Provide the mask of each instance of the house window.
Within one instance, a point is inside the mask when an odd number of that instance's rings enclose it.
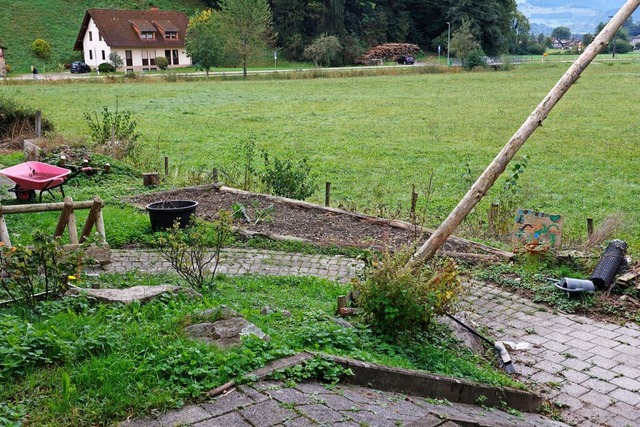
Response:
[[[102,60],[105,61],[106,59],[106,54],[105,50],[102,50]]]
[[[151,40],[155,38],[154,36],[154,32],[150,32],[146,31],[145,32],[141,32],[140,37],[141,39],[146,40]]]
[[[132,51],[130,50],[126,50],[125,53],[126,62],[126,66],[133,66],[132,55]]]
[[[165,58],[167,59],[168,63],[168,65],[171,65],[172,63],[171,50],[165,50]]]
[[[142,53],[142,64],[143,66],[147,66],[149,65],[148,52],[149,51],[144,50],[140,53]]]
[[[166,40],[167,39],[177,39],[178,37],[178,35],[176,31],[167,31],[164,36]]]
[[[89,50],[89,59],[92,60],[93,60],[93,51]]]
[[[92,35],[92,31],[89,31],[88,33],[89,37],[89,41],[92,41],[93,39]]]
[[[179,63],[179,59],[178,50],[173,50],[173,63],[174,65],[178,65]]]
[[[149,60],[150,64],[148,64],[152,66],[156,65],[156,53],[154,49],[153,51],[149,51]]]

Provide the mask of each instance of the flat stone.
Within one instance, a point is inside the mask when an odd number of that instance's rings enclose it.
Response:
[[[209,413],[199,406],[195,405],[189,405],[178,410],[169,412],[157,418],[158,424],[163,427],[172,427],[183,424],[193,424],[213,417]]]
[[[137,301],[144,303],[149,301],[165,293],[181,293],[194,298],[201,298],[200,294],[191,288],[169,285],[160,285],[156,286],[136,286],[124,289],[104,289],[70,288],[67,292],[68,295],[85,295],[90,298],[107,303],[119,303],[128,304]]]
[[[310,405],[298,406],[296,410],[308,417],[317,423],[323,424],[327,423],[331,423],[341,421],[344,419],[341,414],[324,405],[318,404],[312,404]]]
[[[208,412],[213,416],[218,416],[242,408],[249,406],[255,403],[255,402],[252,398],[241,392],[233,391],[221,396],[210,402],[201,404],[202,408]]]
[[[297,413],[291,410],[280,407],[274,400],[267,400],[262,402],[258,403],[240,411],[240,414],[256,427],[269,427],[298,417]]]
[[[265,393],[279,402],[284,403],[289,403],[297,405],[307,404],[315,402],[311,398],[297,390],[292,388],[284,388],[280,389],[274,390],[269,390],[265,391]]]
[[[267,342],[271,338],[267,335],[255,325],[240,316],[228,319],[221,320],[211,323],[201,323],[189,326],[184,329],[186,336],[223,348],[227,348],[232,346],[241,344],[243,336],[253,335]]]
[[[193,423],[193,427],[251,427],[251,425],[246,421],[236,412],[232,412],[227,414],[207,420],[194,424]]]

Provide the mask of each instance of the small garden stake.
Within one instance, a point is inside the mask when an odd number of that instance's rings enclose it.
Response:
[[[507,373],[511,375],[515,373],[515,367],[503,342],[499,341],[493,342],[479,333],[475,330],[461,321],[455,317],[449,314],[447,314],[448,317],[460,325],[479,338],[484,342],[494,348],[498,362],[501,368]]]

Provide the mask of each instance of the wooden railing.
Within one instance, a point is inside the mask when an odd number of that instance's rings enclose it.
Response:
[[[11,214],[32,213],[52,211],[62,211],[53,235],[55,237],[61,237],[66,229],[68,229],[69,243],[68,247],[76,247],[87,240],[95,226],[96,231],[101,237],[100,246],[88,249],[88,254],[102,265],[108,264],[110,260],[110,253],[106,239],[102,210],[104,203],[99,196],[95,196],[93,200],[87,201],[74,202],[71,197],[66,196],[63,202],[4,206],[0,205],[0,240],[6,247],[12,247],[7,226],[5,219],[5,215]],[[74,211],[81,209],[90,209],[87,219],[79,237],[78,235],[76,217]]]

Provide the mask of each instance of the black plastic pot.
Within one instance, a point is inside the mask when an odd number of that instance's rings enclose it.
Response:
[[[192,216],[195,212],[199,202],[187,200],[171,200],[151,203],[146,206],[146,210],[148,211],[153,231],[159,231],[171,228],[177,220],[179,223],[179,227],[183,229],[187,227]]]

